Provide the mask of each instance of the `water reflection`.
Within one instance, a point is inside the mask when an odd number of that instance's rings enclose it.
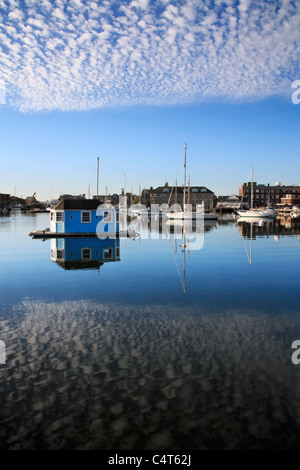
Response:
[[[2,231],[0,247],[6,270],[1,279],[0,338],[5,344],[5,364],[0,364],[0,449],[120,449],[135,450],[152,449],[175,450],[202,449],[299,449],[300,417],[300,367],[291,363],[292,342],[300,338],[299,291],[299,220],[288,222],[279,218],[266,224],[239,222],[233,217],[226,217],[211,224],[204,223],[204,243],[201,249],[190,249],[201,244],[203,234],[173,227],[170,239],[165,239],[162,229],[150,231],[148,223],[142,229],[147,230],[148,238],[105,240],[94,238],[33,241],[27,235],[32,228],[27,225],[28,215],[21,220],[25,227],[21,231],[19,219]],[[249,268],[239,234],[249,246],[251,227],[257,261]],[[102,278],[85,268],[95,268],[90,263],[104,266]],[[177,276],[177,265],[182,280],[185,273],[184,295]],[[53,263],[74,271],[68,273]],[[16,229],[18,237],[11,236]]]
[[[199,220],[191,219],[185,219],[171,220],[163,214],[149,217],[138,216],[131,220],[130,223],[129,228],[138,232],[141,239],[149,238],[154,239],[158,237],[154,235],[160,234],[162,238],[169,238],[170,234],[175,234],[178,236],[183,236],[183,233],[192,235],[194,233],[200,234],[211,230],[217,227],[218,223],[217,220],[206,220],[199,218]]]
[[[277,236],[277,237],[289,235],[294,236],[300,234],[300,217],[296,218],[286,217],[282,216],[277,218],[273,220],[268,219],[242,218],[237,219],[238,229],[241,236],[251,239],[251,230],[252,232],[252,238],[261,237]]]
[[[104,305],[87,301],[47,303],[25,301],[12,307],[7,313],[4,331],[8,332],[6,366],[1,366],[1,410],[0,443],[1,449],[191,449],[296,448],[299,442],[300,416],[299,394],[300,390],[300,370],[291,363],[291,343],[300,327],[299,316],[270,317],[253,310],[233,310],[217,314],[201,309],[171,307],[167,305],[134,307],[127,305]]]
[[[119,239],[107,239],[101,240],[97,238],[83,238],[53,238],[50,240],[51,260],[60,266],[67,270],[74,269],[99,269],[105,263],[120,260],[120,243]]]

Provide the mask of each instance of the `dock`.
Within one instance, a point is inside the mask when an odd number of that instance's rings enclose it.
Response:
[[[118,232],[114,233],[109,232],[109,233],[105,232],[101,233],[100,232],[84,233],[80,232],[74,233],[65,233],[67,232],[62,233],[52,232],[49,230],[37,230],[27,234],[33,238],[45,239],[58,238],[98,238],[102,239],[109,238],[131,238],[133,239],[138,237],[140,235],[135,231],[131,230]]]

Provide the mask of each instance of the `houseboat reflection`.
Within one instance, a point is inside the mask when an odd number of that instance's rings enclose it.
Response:
[[[115,261],[120,261],[120,242],[118,238],[114,239],[109,239],[109,238],[102,240],[98,238],[53,238],[50,240],[51,260],[66,270],[79,269],[98,269],[105,263]]]

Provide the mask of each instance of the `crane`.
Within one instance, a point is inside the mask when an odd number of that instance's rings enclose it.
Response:
[[[36,194],[35,192],[32,197],[30,199],[28,203],[29,206],[32,202]]]

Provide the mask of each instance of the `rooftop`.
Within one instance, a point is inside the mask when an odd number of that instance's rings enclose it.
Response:
[[[176,189],[166,185],[162,186],[160,186],[154,189],[151,189],[150,192],[155,194],[160,193],[165,193],[165,194],[173,192],[174,194]],[[207,188],[203,186],[190,186],[189,190],[190,194],[203,193],[208,193],[213,194],[213,192]],[[183,186],[178,186],[177,189],[177,194],[183,194],[184,190]],[[188,188],[186,188],[186,192],[188,192]]]
[[[60,201],[54,208],[54,210],[96,210],[101,204],[100,200],[94,199],[83,199],[79,198],[81,199],[65,199]]]

